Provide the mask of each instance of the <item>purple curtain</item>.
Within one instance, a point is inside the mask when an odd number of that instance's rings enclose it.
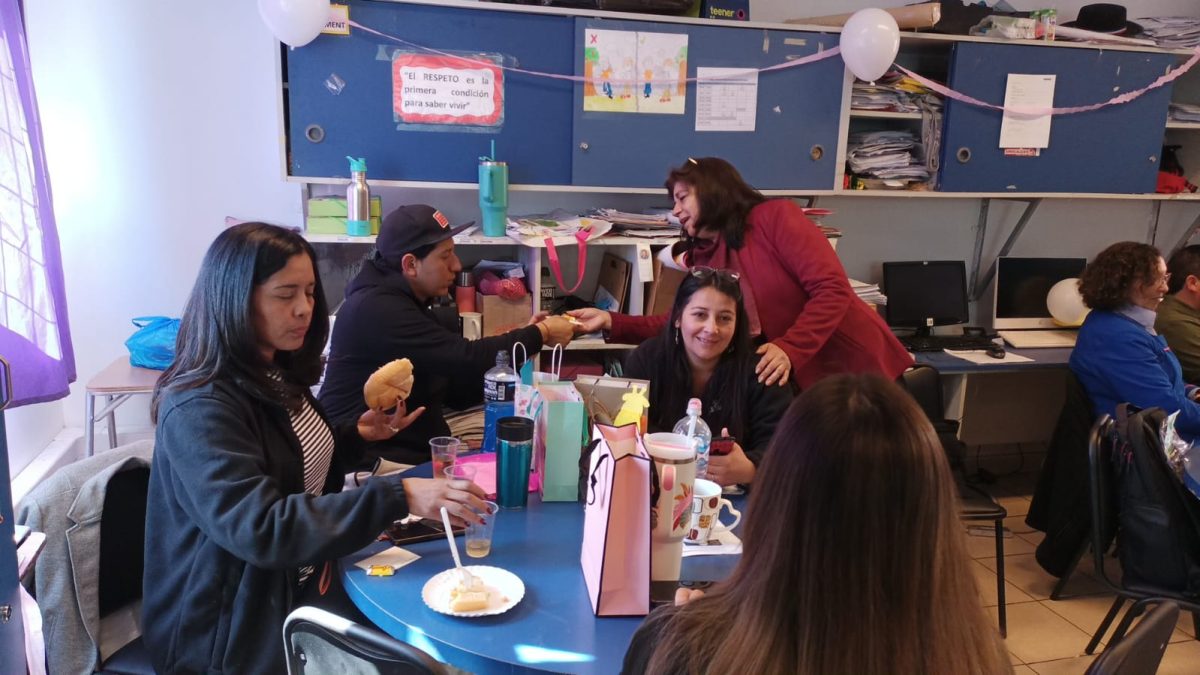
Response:
[[[67,315],[60,246],[55,220],[20,5],[19,0],[0,0],[0,40],[0,98],[4,99],[0,111],[0,355],[10,363],[13,386],[11,407],[57,399],[68,395],[68,385],[77,378]]]

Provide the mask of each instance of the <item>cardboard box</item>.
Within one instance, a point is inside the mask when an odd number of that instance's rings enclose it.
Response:
[[[482,337],[488,337],[503,334],[526,325],[532,316],[532,296],[528,294],[519,300],[508,300],[499,296],[476,293],[476,311],[482,313]]]
[[[750,4],[748,0],[703,0],[699,18],[741,21],[749,21]]]
[[[687,271],[664,266],[661,260],[656,258],[654,262],[654,278],[650,285],[650,289],[647,295],[643,315],[652,316],[669,312],[678,288],[687,275]]]

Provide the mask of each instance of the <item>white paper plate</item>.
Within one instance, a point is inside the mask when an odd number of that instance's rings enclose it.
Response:
[[[427,581],[422,590],[422,599],[428,607],[442,614],[461,617],[475,617],[501,614],[509,610],[521,600],[525,593],[525,587],[521,579],[511,572],[497,567],[477,565],[464,566],[473,575],[481,579],[489,592],[489,606],[479,610],[464,612],[457,612],[450,609],[450,593],[460,582],[461,576],[456,567],[446,570],[434,576]]]

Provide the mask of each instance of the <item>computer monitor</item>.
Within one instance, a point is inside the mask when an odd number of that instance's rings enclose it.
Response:
[[[1086,264],[1086,258],[1034,258],[1000,257],[997,261],[994,289],[993,316],[993,328],[997,330],[1056,328],[1046,302],[1047,294],[1055,284],[1064,279],[1079,277]]]
[[[968,323],[969,314],[966,284],[966,269],[964,261],[904,261],[883,263],[883,291],[887,298],[886,311],[887,322],[891,327],[915,328],[918,335],[929,335],[933,326]]]

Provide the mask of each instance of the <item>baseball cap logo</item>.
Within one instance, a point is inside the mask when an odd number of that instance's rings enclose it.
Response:
[[[440,211],[436,210],[432,213],[432,218],[444,229],[449,227],[449,221]]]

